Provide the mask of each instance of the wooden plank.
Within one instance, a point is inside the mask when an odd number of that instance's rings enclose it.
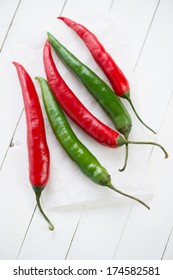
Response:
[[[10,29],[10,26],[12,23],[13,18],[20,2],[19,0],[15,0],[11,1],[2,0],[0,3],[0,52],[2,47],[2,46],[9,29]]]
[[[0,247],[0,259],[15,259],[17,256],[32,218],[35,208],[35,200],[33,192],[28,181],[27,156],[25,133],[25,120],[23,115],[18,125],[19,118],[22,112],[23,106],[21,91],[14,66],[12,66],[11,61],[15,60],[23,64],[27,69],[29,73],[31,69],[34,69],[33,64],[38,65],[37,61],[30,64],[32,51],[35,47],[36,38],[40,36],[44,36],[43,32],[46,25],[50,24],[51,19],[56,17],[58,12],[62,10],[64,1],[52,1],[51,6],[49,2],[43,4],[41,0],[31,1],[23,0],[20,5],[5,42],[4,47],[1,53],[0,68],[0,82],[1,86],[0,105],[0,121],[1,139],[0,162],[2,162],[8,148],[8,153],[2,166],[0,174],[0,183],[1,201],[0,205],[1,213],[0,217],[1,225],[0,238],[1,242]],[[8,147],[13,135],[14,137],[11,147]],[[17,125],[17,129],[15,135],[13,134]],[[43,46],[37,45],[38,49]],[[38,20],[38,10],[40,11]],[[14,88],[19,90],[14,92]],[[33,76],[32,70],[30,75]],[[46,231],[48,231],[46,226]],[[38,26],[39,19],[39,28]]]
[[[163,208],[162,215],[163,219],[160,222],[159,228],[156,232],[156,236],[152,246],[154,247],[151,253],[151,257],[154,258],[156,254],[160,256],[160,259],[173,259],[172,250],[172,237],[173,221],[173,217],[172,213],[173,213],[172,201],[171,199],[173,194],[172,187],[171,183],[173,178],[172,172],[173,158],[173,154],[172,143],[171,138],[169,134],[168,128],[171,124],[173,116],[173,94],[172,94],[169,105],[162,124],[161,129],[159,136],[159,141],[164,142],[167,149],[169,153],[169,157],[168,161],[164,164],[158,159],[158,156],[155,150],[153,151],[151,159],[151,165],[153,177],[155,173],[155,182],[156,188],[161,189],[160,201],[158,201],[158,207],[161,205],[165,205],[164,210]],[[158,177],[158,169],[162,170],[161,174]],[[167,198],[166,199],[166,203],[163,202],[163,197]],[[157,245],[160,244],[160,246]]]
[[[170,216],[172,209],[170,198],[172,195],[172,189],[170,185],[172,181],[172,172],[167,172],[172,164],[171,159],[167,159],[167,162],[162,161],[160,165],[156,165],[156,170],[152,169],[153,183],[153,198],[151,201],[151,207],[152,209],[149,214],[140,218],[139,213],[135,212],[135,207],[132,211],[125,229],[120,243],[115,253],[115,259],[148,259],[152,258],[157,259],[161,258],[172,227],[172,222]],[[136,71],[138,80],[145,95],[144,99],[148,99],[148,111],[156,113],[157,109],[159,108],[158,119],[153,118],[156,126],[161,125],[165,116],[172,94],[173,84],[172,85],[173,65],[170,57],[172,52],[173,42],[171,27],[173,23],[172,14],[173,5],[172,1],[161,1],[155,18],[139,61]],[[169,129],[168,132],[169,122],[165,121],[164,124],[164,128],[159,131],[158,141],[161,141],[167,148],[170,154],[170,158],[172,154],[172,144],[167,145],[172,137]],[[148,120],[151,119],[151,114],[148,114]],[[155,156],[158,161],[158,154]],[[142,111],[146,111],[144,107]]]
[[[150,162],[150,166],[153,184],[153,197],[151,203],[151,212],[140,219],[139,212],[132,208],[132,212],[130,216],[120,243],[115,253],[115,259],[163,259],[161,258],[170,259],[172,255],[172,242],[171,236],[173,224],[173,211],[172,198],[173,192],[171,183],[172,181],[172,168],[173,160],[172,137],[166,137],[168,133],[167,129],[171,123],[173,115],[173,98],[172,98],[167,112],[164,119],[159,135],[158,140],[163,142],[169,153],[169,158],[165,161],[160,159],[155,149],[154,150]],[[134,226],[135,222],[137,226]]]
[[[93,259],[97,260],[106,259],[111,259],[113,258],[117,240],[119,240],[125,224],[127,220],[129,212],[131,208],[131,203],[120,199],[119,201],[113,202],[108,202],[104,204],[99,202],[94,206],[88,206],[85,208],[71,246],[68,254],[66,258],[70,260],[75,259]]]
[[[148,35],[146,43],[135,71],[135,75],[137,82],[138,89],[140,90],[140,95],[139,110],[147,123],[151,123],[152,127],[153,127],[158,131],[163,117],[167,108],[170,98],[172,91],[173,83],[171,78],[172,76],[172,63],[170,60],[170,56],[172,52],[173,37],[171,28],[172,20],[171,12],[172,10],[172,1],[161,1],[155,19]],[[151,113],[153,110],[153,105],[155,111],[159,109],[158,118],[151,118]],[[147,111],[144,105],[147,104]]]
[[[54,223],[55,229],[53,232],[50,232],[45,224],[44,220],[40,218],[40,213],[36,212],[33,219],[29,230],[25,239],[19,255],[17,259],[34,259],[43,260],[47,259],[51,260],[56,259],[58,260],[65,259],[72,239],[77,227],[80,220],[80,216],[82,212],[83,206],[79,207],[67,208],[60,207],[49,210],[48,213]]]
[[[169,164],[163,168],[163,171],[162,176],[163,180],[157,184],[163,185],[162,186],[163,190],[166,183],[167,185],[168,191],[164,189],[164,192],[168,198],[167,205],[168,203],[167,210],[166,212],[165,210],[165,216],[164,227],[163,229],[163,224],[160,233],[160,239],[162,236],[162,241],[164,236],[165,237],[161,252],[160,253],[161,258],[165,260],[173,260],[173,217],[172,212],[173,214],[172,205],[172,201],[171,199],[173,194],[172,190],[172,186],[171,184],[173,177],[172,173],[173,157],[172,143],[171,138],[173,137],[166,137],[165,139],[165,133],[167,133],[169,125],[171,125],[171,121],[173,116],[173,100],[171,100],[171,102],[163,124],[162,131],[162,133],[160,137],[162,140],[163,138],[166,143],[166,145],[170,154]],[[157,160],[157,158],[155,154],[153,156],[154,160],[153,165]],[[157,247],[155,245],[154,250],[157,250]],[[166,232],[166,236],[162,234]],[[161,241],[159,240],[156,242],[158,243]]]
[[[133,208],[120,242],[115,251],[115,259],[161,259],[165,248],[165,245],[168,239],[172,225],[170,214],[172,210],[172,206],[170,197],[172,196],[172,192],[171,188],[169,184],[169,180],[165,180],[165,172],[162,173],[162,178],[161,176],[156,180],[158,173],[158,168],[154,173],[152,168],[153,174],[153,197],[151,203],[151,208],[150,212],[145,215],[141,215],[140,209],[138,210]],[[163,163],[162,165],[156,165],[157,167],[163,167]],[[164,182],[164,188],[162,187]]]
[[[20,142],[14,139],[14,146],[9,149],[8,157],[7,157],[2,169],[0,173],[0,209],[1,213],[0,218],[1,227],[0,236],[0,259],[14,259],[16,258],[24,237],[35,207],[35,199],[34,194],[28,181],[28,174],[27,170],[28,166],[20,163],[27,163],[27,157],[26,144],[25,134],[20,132],[25,131],[25,122],[22,122],[18,128],[18,132],[22,134],[20,138]]]
[[[158,5],[160,1],[158,0],[145,0],[147,1],[139,0],[133,0],[131,1],[125,0],[123,1],[119,0],[114,2],[110,11],[110,15],[113,15],[116,20],[126,29],[126,34],[128,38],[129,45],[131,46],[130,50],[131,60],[132,58],[133,67],[134,67],[138,59],[138,57],[143,47],[143,45],[150,29],[150,25],[151,25],[154,17],[157,10]]]

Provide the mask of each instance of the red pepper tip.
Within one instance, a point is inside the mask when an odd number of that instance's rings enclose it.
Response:
[[[64,20],[64,17],[62,16],[58,16],[57,19]]]
[[[16,67],[20,65],[20,64],[14,61],[12,61],[12,64],[16,66]]]
[[[45,45],[50,45],[50,43],[48,39],[47,39],[45,43]],[[48,34],[50,33],[48,32],[47,32]]]
[[[17,71],[22,71],[23,70],[23,66],[20,64],[14,61],[11,63],[16,67]]]

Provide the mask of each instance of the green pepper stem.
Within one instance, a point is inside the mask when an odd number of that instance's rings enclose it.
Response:
[[[127,165],[128,156],[128,152],[129,150],[127,140],[128,142],[129,132],[125,132],[127,133],[124,133],[124,137],[123,139],[122,137],[123,144],[125,144],[125,157],[124,166],[118,170],[121,172],[124,171]],[[126,143],[125,141],[124,143],[124,139],[125,138]]]
[[[147,128],[155,134],[158,134],[156,132],[145,123],[143,121],[139,116],[132,102],[129,94],[125,94],[124,98],[127,99],[133,110],[136,116],[141,123]]]
[[[43,211],[43,210],[40,203],[40,199],[41,193],[36,192],[35,195],[36,193],[36,199],[38,207],[41,213],[47,222],[48,222],[49,226],[49,230],[53,231],[54,230],[54,226],[53,225]]]
[[[149,145],[153,145],[157,146],[161,148],[165,155],[165,158],[168,158],[168,153],[167,152],[162,145],[159,144],[154,142],[147,142],[133,141],[128,141],[124,139],[124,144],[140,144]]]
[[[148,209],[150,209],[150,208],[146,203],[139,199],[135,197],[123,192],[116,188],[111,184],[107,186],[109,187],[109,188],[118,193],[129,198],[134,200],[138,202],[144,206]]]
[[[125,159],[124,166],[118,170],[121,172],[124,171],[127,165],[128,155],[128,144],[125,144],[125,150],[126,148],[125,153]]]

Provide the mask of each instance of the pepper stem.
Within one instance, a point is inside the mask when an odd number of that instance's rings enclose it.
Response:
[[[120,172],[124,171],[127,165],[128,155],[128,145],[126,142],[125,147],[125,161],[123,167],[119,169]]]
[[[168,158],[168,153],[167,152],[162,145],[159,144],[154,142],[147,142],[133,141],[128,141],[124,139],[124,144],[140,144],[149,145],[153,145],[157,146],[161,148],[165,155],[165,158]]]
[[[41,213],[47,222],[48,222],[49,226],[49,230],[53,231],[54,230],[54,226],[53,225],[48,218],[44,212],[41,206],[40,201],[41,192],[35,191],[36,199],[38,207]]]
[[[141,123],[147,128],[155,134],[158,134],[156,132],[145,123],[144,122],[139,116],[131,100],[129,93],[128,93],[124,95],[124,98],[127,99],[133,110],[136,116]]]
[[[109,187],[109,188],[118,193],[129,198],[134,200],[138,202],[144,206],[148,209],[150,209],[150,208],[146,203],[139,199],[133,196],[123,192],[116,188],[111,184],[107,186]]]

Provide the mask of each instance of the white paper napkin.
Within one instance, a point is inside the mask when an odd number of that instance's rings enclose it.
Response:
[[[43,203],[45,208],[52,207],[79,205],[93,202],[110,200],[120,198],[121,196],[109,189],[95,184],[82,174],[77,165],[69,158],[55,138],[46,116],[41,98],[41,92],[38,82],[34,82],[38,92],[42,106],[45,120],[47,135],[51,156],[51,167],[50,180],[42,195]],[[68,118],[72,128],[78,137],[98,159],[111,175],[113,185],[118,188],[128,193],[144,199],[152,195],[152,184],[150,178],[150,170],[148,166],[148,161],[152,146],[144,146],[129,145],[129,157],[126,170],[122,173],[117,170],[124,165],[125,151],[125,147],[113,149],[101,145],[91,138],[78,127]],[[94,61],[89,51],[80,38],[68,27],[61,20],[53,19],[49,26],[35,27],[40,30],[39,35],[35,36],[25,32],[26,28],[24,23],[23,38],[21,42],[14,42],[16,49],[16,57],[13,58],[23,65],[32,77],[39,76],[45,77],[44,69],[42,59],[43,46],[47,38],[46,33],[48,30],[53,35],[73,53],[93,70],[109,84],[107,79]],[[115,59],[117,63],[127,76],[131,86],[131,90],[136,106],[140,101],[138,97],[139,93],[137,89],[133,74],[130,53],[130,47],[128,43],[125,28],[121,26],[112,18],[99,16],[95,17],[85,18],[83,16],[73,19],[83,24],[95,33],[99,39]],[[52,50],[58,70],[66,82],[78,97],[90,111],[102,121],[114,129],[114,126],[112,122],[91,95],[87,91],[84,87],[63,64]],[[132,112],[127,101],[123,101],[132,116],[133,126],[129,139],[154,141],[155,136],[140,124]]]

